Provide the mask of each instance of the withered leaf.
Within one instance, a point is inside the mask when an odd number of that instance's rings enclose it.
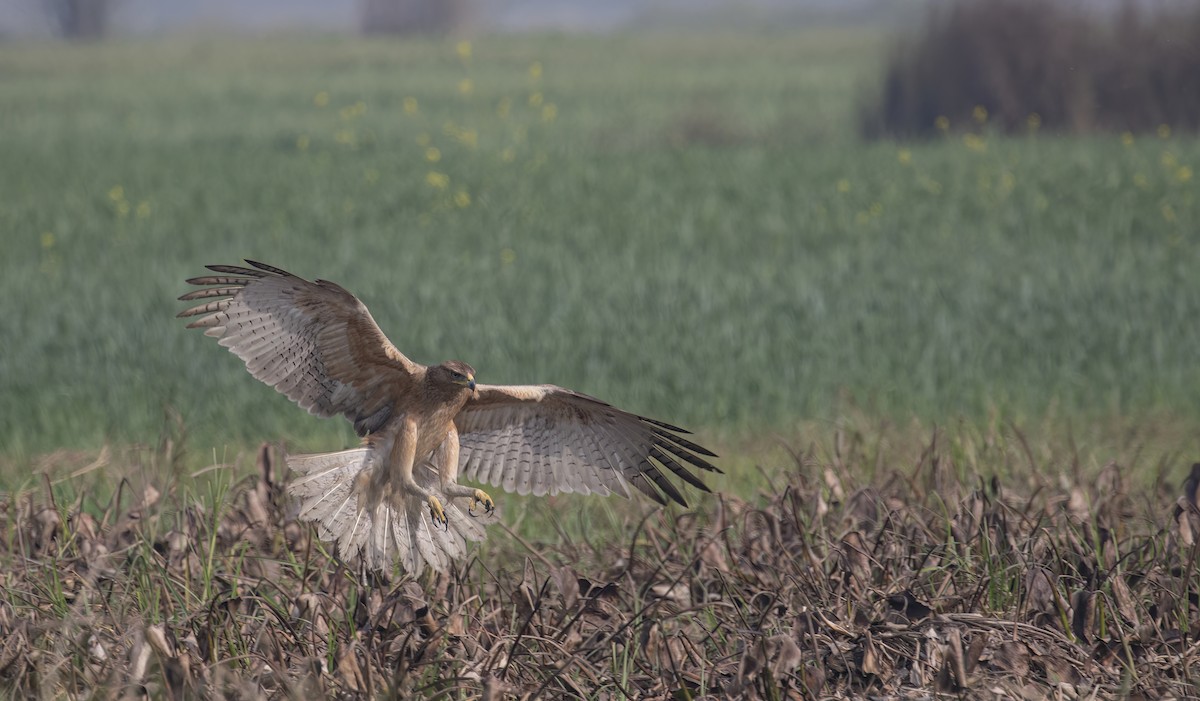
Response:
[[[1085,644],[1090,643],[1093,623],[1095,616],[1095,591],[1079,590],[1072,597],[1072,612],[1071,625],[1072,631],[1078,640]]]
[[[790,635],[779,634],[767,640],[767,646],[770,651],[770,668],[773,676],[777,679],[784,675],[792,672],[799,667],[802,661],[802,652]]]
[[[1018,679],[1022,679],[1028,676],[1031,657],[1029,649],[1025,644],[1019,641],[1005,641],[999,645],[992,655],[992,665],[1013,675]]]
[[[365,691],[366,687],[356,654],[352,645],[344,645],[337,660],[337,670],[341,683],[346,689],[356,692]]]
[[[1057,595],[1049,572],[1044,567],[1033,567],[1026,574],[1024,587],[1025,593],[1025,609],[1031,614],[1039,614],[1052,618],[1057,614],[1059,608]]]

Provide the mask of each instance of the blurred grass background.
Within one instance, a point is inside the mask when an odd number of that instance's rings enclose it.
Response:
[[[0,236],[0,454],[12,480],[38,455],[59,448],[95,451],[103,444],[155,443],[163,429],[165,407],[180,412],[193,450],[202,456],[283,438],[302,450],[331,450],[355,442],[348,425],[308,417],[245,373],[237,359],[174,319],[185,278],[248,257],[342,284],[363,298],[394,343],[416,361],[468,360],[485,383],[558,383],[703,432],[730,447],[846,414],[934,422],[1058,416],[1083,422],[1119,417],[1166,417],[1185,426],[1200,414],[1200,292],[1196,189],[1200,142],[1188,135],[998,136],[980,118],[979,130],[924,142],[861,142],[853,112],[879,75],[887,40],[875,30],[858,28],[767,35],[499,37],[470,42],[309,37],[0,45]]]

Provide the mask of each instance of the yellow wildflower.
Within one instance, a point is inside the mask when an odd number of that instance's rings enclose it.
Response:
[[[364,178],[367,183],[372,184],[376,183],[380,177],[380,171],[373,168],[369,168],[364,171]]]
[[[414,115],[418,113],[419,109],[418,100],[414,97],[405,97],[403,100],[403,110],[406,115]]]
[[[511,248],[503,248],[500,253],[501,262],[505,265],[510,265],[516,261],[516,252]]]
[[[463,189],[459,189],[454,195],[454,202],[457,207],[462,208],[468,207],[471,203],[471,199],[469,193]]]
[[[116,212],[118,216],[123,218],[127,216],[130,211],[130,207],[129,203],[125,200],[121,200],[116,203]]]
[[[948,118],[944,116],[939,116],[935,119],[934,124],[935,128],[941,132],[945,132],[949,130],[950,126],[950,122]]]
[[[1148,185],[1148,179],[1146,175],[1142,173],[1136,173],[1133,177],[1133,181],[1134,185],[1140,189],[1145,189]]]
[[[468,96],[472,94],[474,89],[474,85],[472,79],[468,78],[464,78],[458,82],[458,89],[459,93],[465,96]]]
[[[461,144],[471,149],[477,148],[478,142],[478,132],[474,129],[461,129],[455,136],[456,140]]]
[[[541,115],[544,122],[553,122],[557,116],[557,108],[555,104],[551,103],[548,103],[543,106]]]
[[[909,165],[912,160],[912,154],[910,150],[906,148],[901,148],[897,153],[897,158],[900,164],[905,165]]]
[[[844,194],[849,192],[851,188],[851,184],[849,180],[845,178],[842,178],[837,181],[835,186],[838,193]]]
[[[124,190],[122,185],[115,185],[108,191],[108,196],[112,201],[117,202],[124,199]]]
[[[877,218],[881,216],[883,211],[883,207],[882,203],[878,202],[873,202],[869,208],[869,214],[873,217]]]
[[[1176,220],[1176,214],[1174,208],[1168,202],[1163,202],[1160,206],[1161,213],[1165,221],[1169,223],[1174,223]]]
[[[972,115],[973,118],[977,123],[982,124],[986,122],[988,117],[988,110],[982,105],[976,105],[973,110]]]
[[[1193,176],[1193,171],[1191,167],[1184,165],[1178,168],[1175,173],[1175,176],[1178,182],[1183,183],[1189,182]]]
[[[540,80],[543,73],[543,68],[540,61],[534,61],[529,68],[529,75],[534,80]]]
[[[456,52],[460,60],[467,63],[472,57],[472,46],[470,41],[466,40],[461,40],[456,45]]]
[[[51,249],[55,244],[55,237],[53,233],[48,231],[42,233],[40,239],[42,248]]]
[[[514,161],[516,156],[515,150],[511,147],[505,147],[501,152],[501,158],[502,162],[506,163],[510,163]]]
[[[544,98],[543,94],[540,92],[533,92],[529,97],[529,104],[534,107],[539,107],[543,104]]]
[[[426,180],[427,184],[437,189],[444,189],[448,187],[450,180],[446,174],[436,171],[430,171],[426,176]]]
[[[1170,138],[1171,134],[1171,127],[1166,123],[1160,125],[1157,129],[1157,135],[1162,139],[1166,139]]]
[[[431,163],[438,163],[441,159],[441,154],[439,148],[432,146],[428,146],[425,151],[425,159]]]
[[[507,97],[503,97],[499,101],[496,108],[496,113],[499,118],[507,118],[511,109],[511,99]]]
[[[330,98],[328,92],[324,91],[320,91],[313,97],[313,103],[316,107],[321,108],[328,106]]]
[[[1134,143],[1134,136],[1131,132],[1127,131],[1121,134],[1121,142],[1123,146],[1127,147],[1131,147]]]
[[[145,219],[149,217],[151,213],[151,204],[147,201],[144,200],[139,202],[135,210],[135,216],[139,219]]]
[[[1042,118],[1036,111],[1028,116],[1026,121],[1028,130],[1031,132],[1035,132],[1039,130],[1042,123]]]
[[[987,148],[987,144],[985,140],[977,134],[969,133],[963,135],[963,144],[970,150],[977,153],[981,153],[985,152]]]
[[[302,135],[297,138],[296,142],[296,146],[297,150],[302,151],[307,151],[310,145],[310,137],[307,135]]]

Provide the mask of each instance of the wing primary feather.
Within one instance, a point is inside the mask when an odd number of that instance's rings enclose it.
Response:
[[[185,328],[192,329],[200,328],[211,329],[205,333],[207,334],[212,334],[211,328],[220,327],[221,323],[220,317],[215,314],[192,321],[187,324]]]
[[[689,470],[664,452],[657,446],[652,446],[649,455],[665,466],[665,467],[691,485],[705,492],[711,492],[708,486],[694,474]]]
[[[690,435],[692,432],[665,422],[641,416],[636,417],[645,423],[677,433],[688,434]]]
[[[660,428],[653,431],[655,435],[669,440],[693,452],[710,457],[718,457],[715,453],[705,448],[678,436],[670,434]]]
[[[227,308],[229,304],[229,300],[216,300],[192,307],[177,314],[177,318],[183,318],[222,311]]]
[[[654,444],[668,451],[677,457],[699,468],[720,474],[724,474],[723,471],[700,457],[692,454],[677,446],[665,438],[660,437]]]
[[[239,266],[216,264],[211,264],[204,266],[208,269],[215,272],[241,276],[246,276],[254,278],[262,278],[268,276],[264,272]]]
[[[260,270],[264,271],[285,277],[294,277],[292,274],[279,268],[267,264],[252,260],[246,258],[245,262]]]
[[[648,460],[644,458],[638,466],[642,474],[647,475],[662,492],[668,497],[683,507],[687,506],[685,499],[668,477]]]
[[[654,486],[645,472],[638,472],[630,481],[637,489],[657,503],[661,505],[665,506],[667,502],[663,495]]]
[[[232,277],[228,276],[204,276],[185,279],[185,283],[199,286],[206,285],[236,285],[243,286],[251,282],[253,279],[245,276]]]
[[[646,490],[655,491],[649,480],[662,486],[662,482],[666,482],[667,486],[662,488],[663,492],[679,503],[686,505],[681,496],[655,466],[646,459],[644,450],[620,432],[617,426],[607,426],[598,424],[595,428],[605,436],[607,444],[622,458],[620,472],[623,475],[645,493],[650,493]],[[636,479],[640,476],[647,477],[640,484]],[[660,495],[656,500],[661,504],[665,504]],[[633,471],[633,477],[627,477],[628,471]]]
[[[213,297],[229,296],[231,297],[237,294],[242,289],[242,285],[232,287],[209,287],[192,291],[178,297],[178,301],[188,301]]]
[[[602,427],[603,432],[613,445],[623,448],[623,452],[629,468],[636,470],[638,474],[643,475],[648,479],[645,483],[646,487],[650,487],[650,482],[658,486],[665,495],[681,505],[686,507],[686,502],[683,497],[667,477],[652,463],[647,458],[648,453],[646,444],[639,445],[622,431],[620,427],[615,425]],[[643,487],[642,491],[647,492]]]

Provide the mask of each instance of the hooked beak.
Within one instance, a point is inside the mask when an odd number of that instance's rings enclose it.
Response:
[[[476,389],[476,383],[473,377],[469,377],[467,385],[470,390],[473,391]]]

